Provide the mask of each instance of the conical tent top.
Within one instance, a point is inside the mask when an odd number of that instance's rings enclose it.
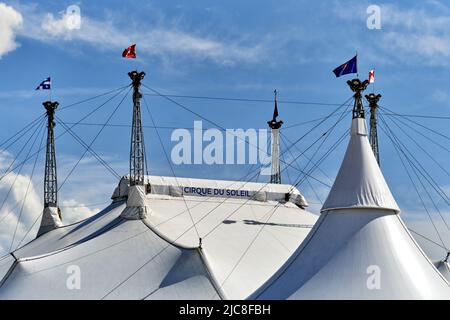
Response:
[[[399,214],[400,210],[388,186],[378,165],[369,142],[367,135],[367,129],[364,117],[364,110],[353,110],[354,116],[352,123],[350,133],[351,137],[344,158],[337,176],[326,201],[322,208],[321,212],[350,208],[361,208],[391,210]],[[353,88],[357,88],[360,97],[355,97],[356,100],[361,98],[359,89],[365,86],[360,82],[352,82]],[[355,111],[360,116],[355,118]]]

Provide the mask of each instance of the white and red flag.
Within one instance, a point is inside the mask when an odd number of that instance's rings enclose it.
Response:
[[[369,71],[369,74],[368,79],[369,83],[374,83],[375,81],[375,73],[374,69],[373,69]]]
[[[132,59],[136,59],[136,44],[134,44],[130,46],[123,51],[122,56],[124,58]]]

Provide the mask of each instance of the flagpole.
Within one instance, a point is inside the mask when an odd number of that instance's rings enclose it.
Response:
[[[357,58],[358,54],[358,52],[356,49],[356,64],[357,74],[357,78],[359,78],[358,67],[358,56]]]

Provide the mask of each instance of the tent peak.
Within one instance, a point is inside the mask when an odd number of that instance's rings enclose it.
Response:
[[[400,210],[385,180],[372,151],[368,138],[366,122],[364,118],[353,118],[350,133],[350,140],[344,158],[337,176],[327,199],[324,204],[321,211],[327,211],[352,208],[365,208],[389,210],[399,214]]]

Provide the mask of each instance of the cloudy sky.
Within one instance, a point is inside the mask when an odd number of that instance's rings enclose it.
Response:
[[[405,1],[376,2],[370,1],[323,1],[319,3],[308,1],[194,1],[126,1],[0,1],[0,102],[2,126],[0,144],[43,113],[41,102],[49,98],[48,92],[35,92],[35,87],[45,78],[51,75],[53,82],[52,96],[62,104],[58,117],[67,123],[74,123],[112,96],[106,96],[62,110],[64,106],[128,85],[127,72],[136,68],[146,71],[145,85],[165,94],[271,100],[274,88],[278,90],[280,100],[319,103],[315,104],[280,103],[280,115],[285,124],[283,141],[295,141],[318,122],[301,124],[327,115],[352,96],[345,83],[350,77],[335,78],[330,71],[358,52],[360,77],[365,77],[370,69],[376,69],[375,90],[383,95],[381,105],[400,114],[450,116],[449,90],[446,80],[450,75],[450,5],[432,0],[413,4]],[[418,190],[446,245],[450,247],[450,231],[441,218],[448,219],[450,214],[445,192],[449,189],[448,142],[449,128],[447,119],[409,118],[417,123],[400,118],[416,130],[396,125],[393,116],[385,115],[390,127],[439,187],[436,191],[422,178],[433,202],[419,184]],[[31,183],[34,158],[0,181],[0,247],[5,250],[18,245],[40,213],[42,201],[43,154],[39,154]],[[88,153],[62,187],[59,198],[65,220],[71,222],[95,213],[108,201],[117,180]],[[380,144],[382,169],[409,225],[435,241],[439,240],[415,190],[388,136],[380,128]],[[225,128],[264,128],[271,115],[272,103],[176,98],[177,101],[210,121],[203,121],[204,128],[214,127],[213,123]],[[120,174],[127,174],[131,112],[131,103],[129,95],[108,123],[121,126],[106,126],[92,147]],[[199,117],[160,97],[147,95],[156,126],[167,127],[158,131],[167,152],[175,145],[170,139],[172,128],[190,128]],[[238,179],[248,173],[249,165],[174,165],[174,171],[180,176],[225,179]],[[148,113],[143,113],[150,173],[157,175],[172,175],[162,148]],[[59,179],[63,181],[85,150],[67,134],[57,141]],[[121,94],[73,129],[88,144],[102,128],[93,124],[104,123],[125,94]],[[345,140],[312,175],[326,184],[332,184],[345,148]],[[25,157],[35,135],[23,135],[17,143],[0,153],[0,169],[7,170],[13,159]],[[311,177],[299,186],[316,212],[330,189]],[[320,149],[310,148],[307,155],[319,160],[349,126],[349,114],[336,128]],[[283,160],[289,162],[333,125],[334,118],[300,141]],[[369,29],[367,7],[375,4],[381,8],[381,29]],[[138,44],[138,60],[121,59],[122,50],[133,42]],[[81,9],[81,27],[75,29],[68,10],[72,4]],[[300,173],[291,167],[282,175],[285,182],[297,182]],[[430,255],[438,257],[444,254],[442,250],[418,239]],[[299,167],[308,166],[308,161],[300,157]]]

